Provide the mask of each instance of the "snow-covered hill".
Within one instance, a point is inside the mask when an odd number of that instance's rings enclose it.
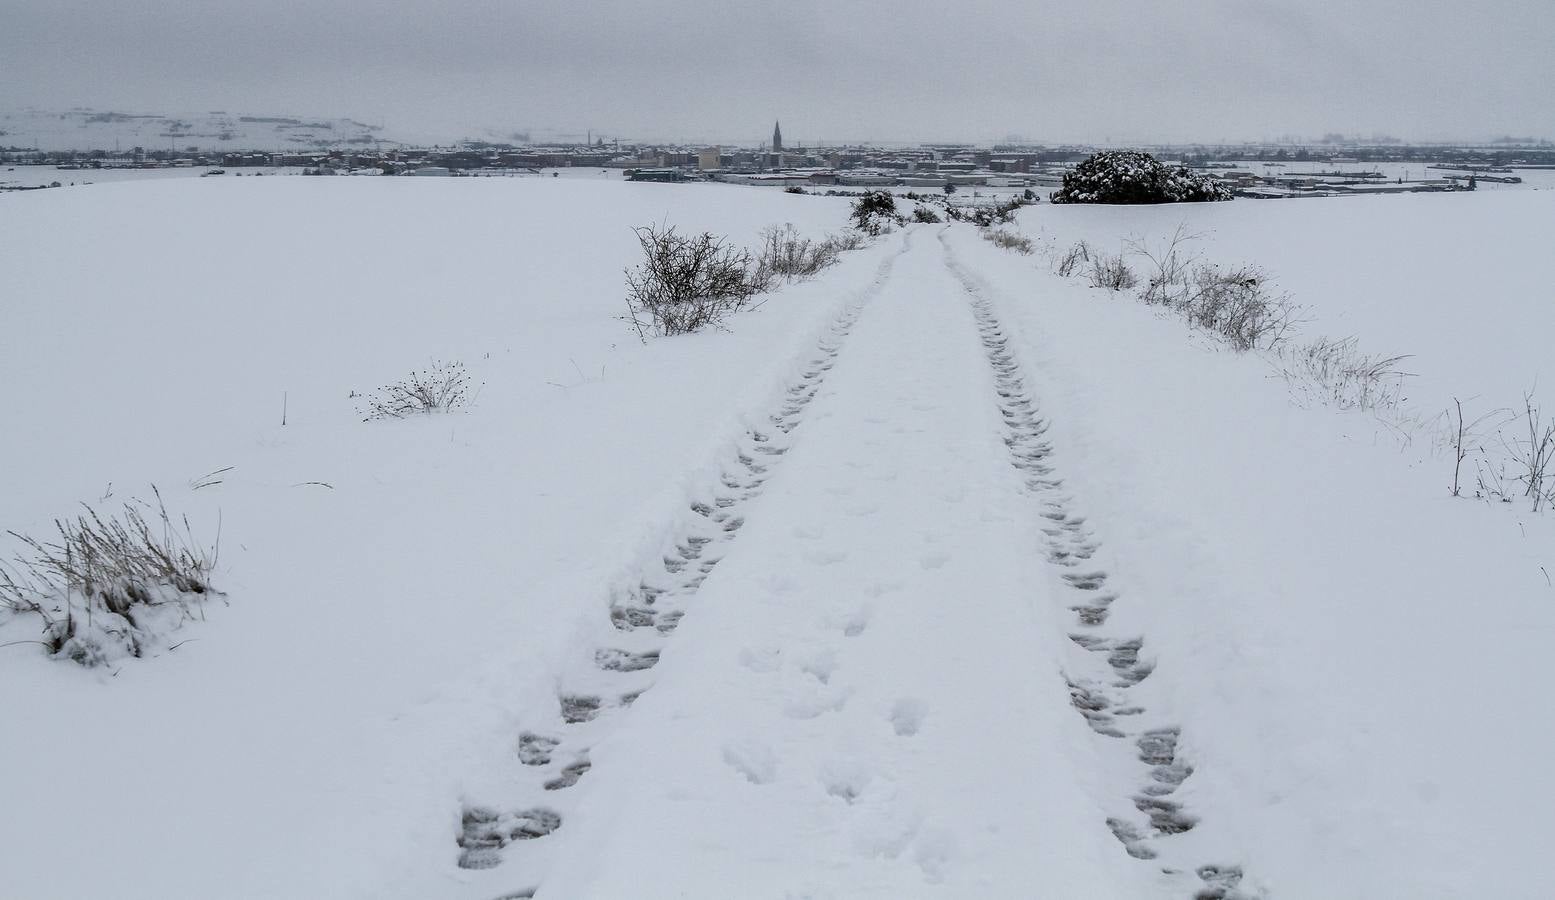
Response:
[[[0,451],[0,528],[47,536],[53,518],[160,488],[169,508],[221,545],[216,597],[155,656],[88,671],[24,644],[0,648],[0,897],[51,898],[814,898],[1545,898],[1555,893],[1542,798],[1555,792],[1542,650],[1554,637],[1555,518],[1445,495],[1450,458],[1363,413],[1297,406],[1263,357],[1229,352],[1152,307],[1051,274],[1044,259],[998,250],[965,225],[911,227],[881,238],[712,333],[640,343],[622,320],[622,272],[639,254],[631,226],[660,221],[753,243],[762,227],[789,221],[810,235],[843,227],[847,201],[711,185],[575,179],[181,179],[12,195],[0,220],[0,373],[12,405]],[[1371,284],[1363,341],[1397,352],[1450,345],[1463,320],[1431,312],[1478,270],[1485,319],[1544,322],[1534,267],[1486,273],[1469,254],[1432,256],[1436,277],[1353,277],[1363,258],[1312,249],[1364,211],[1379,229],[1487,228],[1523,200],[1491,195],[1227,205],[1224,251],[1254,252],[1308,234],[1307,252],[1262,261],[1323,319],[1346,299],[1304,295],[1311,285]],[[464,361],[481,387],[463,412],[362,423],[358,396],[436,358]],[[1114,246],[1141,224],[1140,211],[1039,209],[1022,213],[1029,234]],[[1419,356],[1422,381],[1521,384],[1522,365],[1482,348],[1474,360]],[[0,643],[32,637],[15,617],[0,625]]]
[[[326,148],[373,148],[426,137],[399,135],[379,126],[348,119],[220,112],[174,113],[105,110],[81,108],[61,111],[29,109],[0,111],[0,145],[45,150],[129,150],[137,146],[148,150],[205,151],[235,150],[298,151]]]

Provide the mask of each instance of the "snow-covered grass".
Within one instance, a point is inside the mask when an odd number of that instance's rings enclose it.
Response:
[[[1162,247],[1179,227],[1199,237],[1192,247],[1204,260],[1224,266],[1257,265],[1306,312],[1305,336],[1355,337],[1366,354],[1409,355],[1416,377],[1409,382],[1408,402],[1433,414],[1450,406],[1452,397],[1475,397],[1492,406],[1513,404],[1535,383],[1555,385],[1555,328],[1546,311],[1553,295],[1542,225],[1555,218],[1555,193],[1545,191],[1502,192],[1339,198],[1281,202],[1254,201],[1115,208],[1040,204],[1020,211],[1020,226],[1030,236],[1065,249],[1080,239],[1105,252],[1123,252],[1131,239]]]
[[[195,614],[200,603],[215,592],[209,577],[219,558],[219,536],[208,545],[192,536],[187,520],[177,525],[154,488],[156,506],[142,501],[126,502],[119,513],[101,513],[89,506],[72,517],[56,520],[52,536],[11,535],[26,546],[13,563],[0,562],[0,609],[41,626],[44,651],[86,666],[108,665],[124,657],[140,657],[164,646],[167,633]]]
[[[1374,413],[1397,441],[1422,443],[1440,451],[1451,442],[1458,410],[1487,426],[1472,447],[1473,468],[1485,475],[1481,499],[1503,499],[1505,479],[1528,476],[1518,460],[1537,450],[1526,433],[1524,394],[1531,394],[1536,406],[1555,378],[1549,350],[1555,328],[1545,309],[1552,294],[1540,260],[1540,223],[1555,214],[1555,196],[1546,191],[1509,191],[1494,193],[1354,198],[1284,203],[1185,204],[1168,207],[1038,207],[1023,213],[1022,223],[1056,271],[1080,269],[1084,256],[1098,256],[1111,247],[1148,274],[1143,299],[1153,300],[1168,269],[1185,283],[1201,268],[1256,272],[1261,289],[1279,299],[1281,341],[1266,360],[1297,403],[1317,403]]]

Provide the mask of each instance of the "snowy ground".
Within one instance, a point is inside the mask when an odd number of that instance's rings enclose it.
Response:
[[[1542,652],[1555,630],[1555,531],[1549,516],[1445,497],[1442,461],[1422,442],[1401,453],[1365,415],[1296,407],[1259,357],[1230,355],[1142,305],[1050,275],[1042,261],[997,250],[967,226],[918,226],[882,239],[816,280],[788,287],[725,332],[639,344],[619,320],[620,272],[637,251],[628,226],[658,220],[753,240],[763,226],[788,220],[812,234],[841,227],[847,201],[710,185],[633,185],[610,179],[293,179],[143,182],[9,197],[0,224],[0,360],[13,402],[1,526],[38,534],[79,500],[129,496],[153,482],[207,534],[221,517],[220,602],[177,649],[103,673],[48,660],[26,645],[1,649],[0,895],[24,897],[631,897],[1544,898],[1555,892],[1542,799],[1555,792]],[[1503,194],[1214,205],[1171,213],[1223,216],[1207,255],[1246,253],[1323,316],[1372,302],[1362,340],[1396,352],[1448,345],[1464,325],[1419,295],[1458,270],[1327,299],[1307,296],[1314,284],[1352,285],[1317,256],[1256,257],[1311,232],[1338,236],[1374,202],[1374,236],[1543,214]],[[465,360],[485,386],[467,413],[361,424],[349,392],[376,387],[435,356]],[[1040,208],[1022,213],[1027,233],[1115,244],[1130,230],[1177,224],[1150,211]],[[1421,383],[1442,387],[1481,372],[1487,394],[1528,375],[1488,348],[1478,360],[1420,356]],[[1537,256],[1491,272],[1445,256],[1494,284],[1481,295],[1528,313]],[[228,465],[220,485],[195,489],[196,478]]]
[[[1142,242],[1159,253],[1178,226],[1199,238],[1184,245],[1204,260],[1224,265],[1248,263],[1264,268],[1277,288],[1303,308],[1302,335],[1356,338],[1367,352],[1406,356],[1408,404],[1428,417],[1448,408],[1455,396],[1477,410],[1520,404],[1523,392],[1541,385],[1555,409],[1555,357],[1548,351],[1555,320],[1550,311],[1551,287],[1539,259],[1547,253],[1544,223],[1555,221],[1555,192],[1505,191],[1494,193],[1327,198],[1298,202],[1254,201],[1124,208],[1041,204],[1019,213],[1022,232],[1060,248],[1082,239],[1108,253],[1127,252],[1129,241]],[[1143,276],[1149,265],[1135,255],[1130,262]]]

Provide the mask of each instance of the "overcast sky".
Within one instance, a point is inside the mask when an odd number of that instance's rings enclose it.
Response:
[[[354,117],[400,130],[461,136],[480,126],[687,140],[761,140],[780,118],[789,144],[854,140],[997,140],[1013,135],[1048,142],[1254,139],[1337,133],[1425,138],[1555,135],[1555,0],[975,0],[883,3],[872,0],[575,0],[0,0],[0,108],[87,106],[129,112],[287,114]]]

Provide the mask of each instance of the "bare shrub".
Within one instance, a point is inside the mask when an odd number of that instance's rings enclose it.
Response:
[[[1266,273],[1256,267],[1242,266],[1226,269],[1204,263],[1195,267],[1187,294],[1173,303],[1193,324],[1220,335],[1235,349],[1271,348],[1281,343],[1298,321],[1298,310],[1287,295],[1272,293]]]
[[[1304,392],[1310,400],[1341,409],[1370,411],[1396,409],[1401,402],[1404,379],[1412,377],[1398,368],[1408,355],[1391,356],[1369,355],[1360,352],[1355,338],[1331,339],[1325,337],[1291,348],[1283,348],[1279,355],[1281,373],[1289,385]]]
[[[1453,409],[1448,411],[1446,418],[1450,428],[1446,441],[1454,453],[1454,471],[1450,496],[1461,497],[1461,464],[1474,452],[1484,458],[1483,434],[1493,427],[1497,431],[1511,420],[1504,418],[1493,425],[1486,425],[1490,420],[1506,416],[1509,410],[1503,409],[1492,410],[1471,421],[1466,421],[1461,400],[1455,397]],[[1485,478],[1483,471],[1479,479],[1481,490],[1477,496],[1484,496]],[[1480,467],[1480,461],[1476,459],[1476,466]]]
[[[1189,246],[1201,236],[1187,232],[1186,223],[1180,223],[1172,234],[1160,247],[1142,239],[1132,240],[1126,243],[1130,251],[1144,258],[1150,264],[1145,287],[1141,292],[1141,297],[1146,303],[1176,305],[1184,301],[1189,294],[1192,283],[1192,274],[1199,257],[1189,252]]]
[[[1523,486],[1523,496],[1531,500],[1533,512],[1538,512],[1547,504],[1555,503],[1555,472],[1551,472],[1551,463],[1555,458],[1555,420],[1545,421],[1540,408],[1533,403],[1533,393],[1525,393],[1523,414],[1517,418],[1521,427],[1526,429],[1526,437],[1515,438],[1509,441],[1503,436],[1502,443],[1513,463],[1515,480]]]
[[[1005,249],[1014,251],[1023,255],[1030,255],[1033,251],[1033,245],[1030,239],[1017,233],[1004,229],[990,229],[982,232],[982,237],[995,245]]]
[[[868,243],[868,236],[862,232],[855,229],[849,229],[837,234],[828,236],[824,241],[838,252],[845,252],[860,249]]]
[[[1101,254],[1091,261],[1090,281],[1092,286],[1114,291],[1130,289],[1136,285],[1137,279],[1134,273],[1127,265],[1121,255],[1113,256]]]
[[[1070,277],[1082,271],[1082,266],[1092,261],[1091,252],[1087,243],[1081,239],[1058,257],[1054,265],[1054,272],[1061,277]]]
[[[465,405],[468,399],[469,377],[462,362],[446,363],[434,360],[426,369],[411,372],[405,379],[385,386],[365,396],[358,410],[364,421],[392,418],[403,418],[409,415],[451,410]]]
[[[759,285],[754,281],[750,253],[727,244],[725,239],[706,232],[692,237],[677,233],[674,227],[650,225],[634,229],[644,254],[643,264],[626,270],[628,317],[643,341],[649,332],[664,336],[693,333],[707,327],[721,327],[726,318],[746,307]]]
[[[934,212],[930,207],[919,205],[914,208],[912,221],[917,223],[936,224],[943,222],[941,217]]]
[[[1487,456],[1476,460],[1477,482],[1476,497],[1488,500],[1494,499],[1504,503],[1513,503],[1515,489],[1509,486],[1516,483],[1515,478],[1507,473],[1505,462],[1501,461],[1498,465],[1493,465]]]
[[[755,268],[751,279],[753,288],[757,291],[765,290],[777,279],[789,280],[808,277],[837,262],[841,249],[829,239],[816,241],[801,236],[791,223],[780,227],[772,226],[762,232],[762,242],[757,254]]]
[[[10,564],[0,564],[0,605],[15,613],[37,615],[43,622],[43,639],[39,641],[48,653],[90,667],[124,656],[141,657],[166,632],[192,616],[195,603],[217,593],[209,581],[219,553],[219,537],[208,547],[194,540],[187,517],[176,526],[154,486],[155,505],[137,500],[126,503],[118,515],[105,516],[83,503],[85,512],[72,519],[56,519],[57,540],[50,542],[12,532],[30,551]]]

